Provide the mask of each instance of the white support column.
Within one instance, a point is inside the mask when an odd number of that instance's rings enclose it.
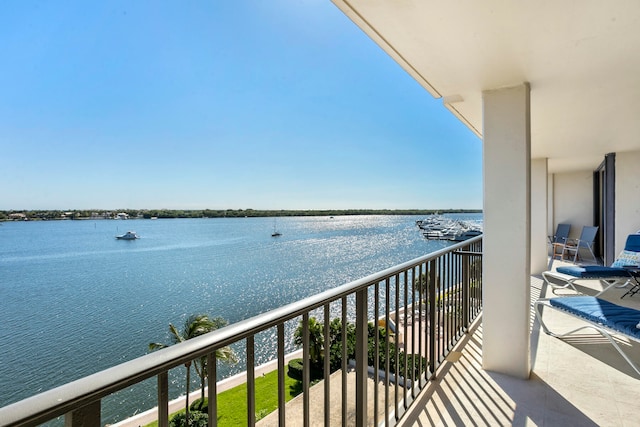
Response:
[[[484,189],[483,294],[483,369],[528,379],[530,373],[530,347],[529,330],[530,308],[530,214],[531,187],[530,182],[530,87],[526,83],[519,86],[483,92],[483,149]]]
[[[546,270],[548,265],[547,222],[547,213],[548,209],[547,200],[547,179],[548,175],[547,158],[542,159],[535,159],[531,161],[531,270],[532,274],[539,274]]]
[[[548,174],[547,179],[547,235],[553,235],[555,231],[555,216],[554,193],[554,186],[555,174]]]

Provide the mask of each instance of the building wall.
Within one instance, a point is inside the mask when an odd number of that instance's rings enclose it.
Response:
[[[530,204],[531,208],[531,270],[532,274],[539,274],[547,270],[548,265],[547,240],[547,236],[552,235],[548,231],[548,213],[550,209],[548,207],[549,202],[548,197],[548,168],[547,159],[531,159],[531,200]]]
[[[570,237],[578,238],[583,226],[593,226],[593,214],[594,210],[593,193],[593,171],[584,171],[565,173],[557,173],[553,175],[553,223],[551,228],[554,230],[558,223],[568,223],[572,225]]]
[[[615,253],[616,255],[623,249],[627,236],[640,230],[640,178],[638,174],[640,162],[640,151],[631,152],[616,153],[616,178],[615,235]]]
[[[554,215],[554,174],[548,174],[547,179],[547,219],[546,217],[547,225],[547,236],[554,236],[555,232],[556,225]]]

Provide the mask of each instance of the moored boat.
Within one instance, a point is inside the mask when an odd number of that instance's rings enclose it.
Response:
[[[276,227],[276,220],[274,217],[273,233],[270,235],[273,237],[278,237],[282,235],[283,234],[279,232]]]
[[[440,240],[463,241],[482,234],[482,225],[471,222],[446,217],[435,214],[421,220],[416,221],[416,225],[418,226],[424,237],[430,240]]]
[[[451,239],[451,240],[456,241],[463,241],[480,235],[483,234],[482,230],[478,229],[472,229],[465,231]]]
[[[124,234],[116,236],[116,239],[123,240],[134,240],[139,238],[135,231],[128,231]]]

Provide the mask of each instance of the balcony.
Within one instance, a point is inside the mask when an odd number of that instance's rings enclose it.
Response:
[[[558,339],[542,333],[538,323],[532,314],[532,372],[529,381],[482,370],[482,332],[481,317],[475,321],[467,334],[453,349],[432,380],[406,415],[398,424],[402,426],[427,425],[533,425],[629,426],[637,424],[637,415],[640,408],[640,378],[626,362],[613,348],[609,342],[595,332],[584,332],[569,339]],[[567,331],[580,326],[580,322],[563,314],[546,310],[543,315],[549,327],[556,331]],[[614,288],[600,297],[618,304],[640,309],[640,296],[620,298],[627,290]],[[560,291],[556,296],[540,277],[531,277],[532,301],[571,293]],[[640,344],[621,339],[619,343],[625,352],[636,362],[640,361]],[[596,281],[582,281],[580,290],[593,295],[602,289]],[[296,412],[297,400],[288,411]],[[259,426],[274,426],[278,424],[266,422]],[[556,266],[564,264],[556,261]],[[296,425],[294,419],[290,425]]]
[[[529,381],[482,370],[482,326],[478,321],[455,350],[461,352],[444,365],[438,373],[438,380],[432,382],[432,387],[421,396],[413,412],[399,425],[528,425],[549,426],[568,425],[595,426],[626,426],[637,425],[637,415],[640,410],[640,378],[627,363],[601,335],[589,330],[582,331],[570,338],[559,339],[546,335],[532,315],[531,320],[533,325],[531,337],[532,372]],[[543,314],[545,321],[552,330],[566,332],[584,324],[573,318],[547,309]],[[600,297],[614,303],[640,309],[640,296],[620,298],[627,289],[612,288]],[[531,277],[532,301],[555,296],[540,277]],[[640,343],[619,339],[618,344],[636,363],[640,362]],[[602,289],[597,281],[582,281],[580,290],[593,295]],[[558,295],[571,292],[558,291]]]

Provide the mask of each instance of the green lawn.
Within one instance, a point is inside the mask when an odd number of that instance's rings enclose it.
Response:
[[[246,425],[247,409],[246,394],[246,384],[241,384],[233,388],[225,391],[218,394],[218,426],[229,426]],[[262,418],[276,409],[277,409],[278,401],[277,369],[262,376],[257,377],[255,382],[256,418]],[[297,380],[294,380],[285,374],[285,382],[287,389],[284,400],[288,401],[300,393],[300,386]],[[157,427],[157,421],[149,424],[144,427]],[[182,410],[178,412],[184,412],[184,408]]]

